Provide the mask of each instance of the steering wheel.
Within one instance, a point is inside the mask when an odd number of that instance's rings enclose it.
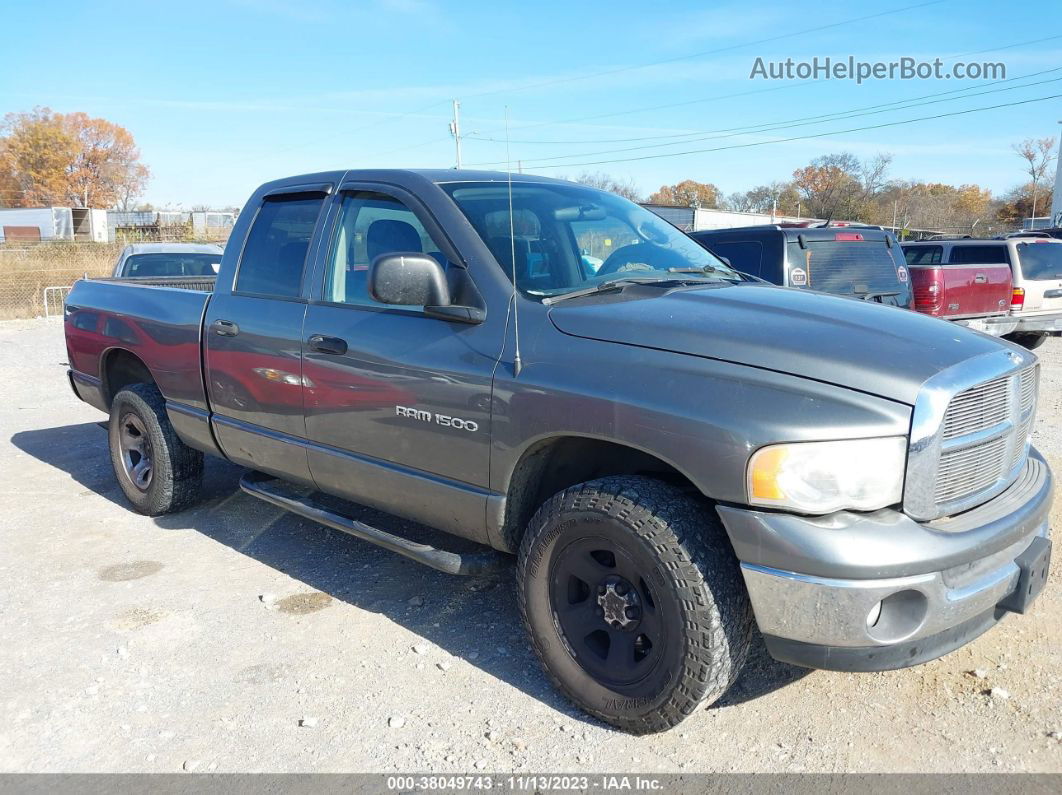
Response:
[[[648,264],[654,260],[659,260],[666,251],[659,246],[646,242],[641,242],[620,247],[608,256],[597,272],[598,276],[616,273],[620,271],[655,270],[654,265]]]

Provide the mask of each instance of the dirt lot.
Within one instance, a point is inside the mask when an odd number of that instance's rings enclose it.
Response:
[[[923,667],[879,674],[809,672],[770,661],[760,647],[733,693],[668,734],[634,739],[584,717],[551,689],[527,647],[515,608],[511,574],[499,582],[448,577],[240,494],[237,468],[218,461],[208,465],[208,502],[193,511],[152,521],[126,507],[111,475],[101,414],[74,399],[65,381],[61,324],[55,321],[0,322],[0,671],[0,770],[7,771],[639,771],[1062,771],[1062,584],[1057,555],[1051,582],[1030,616],[1012,618],[968,647]],[[1045,368],[1035,443],[1062,472],[1062,339],[1040,348]],[[1060,527],[1060,498],[1052,522]]]

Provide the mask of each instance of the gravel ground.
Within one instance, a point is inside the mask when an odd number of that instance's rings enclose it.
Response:
[[[208,500],[195,510],[153,520],[130,511],[112,478],[101,414],[74,399],[65,381],[62,330],[56,320],[0,322],[0,670],[5,671],[0,703],[0,771],[271,771],[596,772],[792,771],[825,772],[1062,771],[1062,586],[1057,555],[1051,581],[1030,616],[1014,617],[965,648],[919,668],[876,674],[810,672],[773,662],[758,645],[749,668],[727,699],[697,713],[671,733],[639,738],[620,734],[578,712],[552,690],[527,647],[515,607],[511,575],[492,581],[449,577],[276,509],[238,492],[239,470],[221,461],[208,464]],[[1044,366],[1036,443],[1059,473],[1062,466],[1062,339],[1052,339],[1039,350]]]

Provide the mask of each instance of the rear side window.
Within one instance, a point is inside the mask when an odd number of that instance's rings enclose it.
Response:
[[[1062,245],[1046,243],[1019,243],[1017,248],[1022,274],[1025,279],[1032,280],[1051,280],[1062,279]]]
[[[704,241],[709,249],[718,256],[727,258],[734,269],[759,277],[762,276],[763,245],[757,241],[716,242]]]
[[[911,266],[922,265],[933,265],[940,264],[942,260],[943,250],[942,246],[919,246],[904,248],[904,254],[907,264]]]
[[[1006,245],[960,245],[953,245],[949,260],[953,264],[1009,264],[1009,260]]]
[[[302,276],[310,241],[323,203],[323,197],[302,195],[298,197],[270,200],[264,202],[248,233],[237,277],[236,292],[272,297],[290,298],[299,296]]]

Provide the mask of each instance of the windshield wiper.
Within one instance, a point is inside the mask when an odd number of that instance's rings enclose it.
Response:
[[[670,273],[692,273],[705,274],[716,273],[724,276],[728,276],[732,274],[737,274],[738,272],[731,270],[726,270],[709,265],[707,265],[702,268],[690,267],[673,267],[666,269]]]
[[[659,277],[640,278],[636,277],[625,277],[623,278],[611,279],[592,286],[544,298],[542,304],[550,305],[565,300],[621,288],[627,286],[640,284],[662,286],[679,286],[700,284],[704,279],[682,279]],[[695,272],[701,273],[699,269]]]

